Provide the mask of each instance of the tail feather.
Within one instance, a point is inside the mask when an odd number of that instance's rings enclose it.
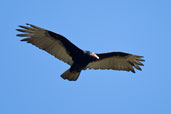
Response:
[[[64,72],[61,76],[63,79],[68,79],[70,81],[76,81],[78,78],[80,74],[81,73],[77,71],[73,71],[71,72],[69,68],[68,70]]]

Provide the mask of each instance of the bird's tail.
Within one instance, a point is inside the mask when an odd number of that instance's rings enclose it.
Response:
[[[70,81],[76,81],[78,78],[80,74],[80,72],[78,71],[73,71],[71,72],[69,68],[68,70],[64,72],[61,76],[63,79],[68,79]]]

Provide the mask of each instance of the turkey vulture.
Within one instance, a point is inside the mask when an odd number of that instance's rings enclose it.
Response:
[[[139,70],[141,70],[140,66],[139,65],[143,66],[143,64],[139,61],[143,61],[145,60],[141,58],[144,56],[139,56],[127,53],[121,52],[115,52],[101,53],[97,54],[92,52],[83,50],[79,48],[63,36],[59,34],[53,32],[36,26],[35,25],[27,24],[27,26],[22,26],[18,25],[23,29],[17,29],[15,30],[25,33],[23,34],[18,34],[16,35],[22,37],[26,37],[27,38],[21,40],[21,41],[25,41],[34,45],[41,49],[46,51],[57,58],[70,65],[71,67],[61,75],[62,78],[67,80],[74,81],[79,77],[81,70],[92,69],[108,69],[119,70],[135,72],[133,67],[134,67]]]

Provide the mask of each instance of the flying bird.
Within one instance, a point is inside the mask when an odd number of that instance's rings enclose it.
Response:
[[[20,29],[15,29],[18,31],[22,32],[22,34],[17,34],[17,36],[23,37],[27,37],[21,40],[22,41],[26,41],[24,42],[30,43],[43,50],[44,50],[54,56],[58,59],[70,65],[71,67],[62,74],[61,77],[70,81],[76,81],[78,78],[82,70],[91,69],[107,69],[118,70],[135,72],[134,68],[141,70],[140,66],[138,65],[142,66],[144,65],[140,62],[145,60],[141,58],[144,56],[139,56],[127,53],[121,52],[96,53],[92,52],[83,50],[79,48],[66,38],[63,36],[59,34],[53,32],[36,26],[31,24],[27,24],[27,26],[23,26],[19,25]]]

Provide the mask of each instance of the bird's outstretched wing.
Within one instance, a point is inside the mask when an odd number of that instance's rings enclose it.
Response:
[[[140,59],[144,56],[139,56],[126,53],[120,52],[108,52],[110,53],[106,53],[96,54],[98,55],[100,59],[90,63],[87,66],[87,68],[92,69],[110,69],[117,70],[132,71],[134,74],[135,72],[135,71],[133,67],[134,67],[139,70],[141,70],[141,67],[140,69],[139,65],[143,66],[143,64],[139,61],[144,61],[144,59]]]
[[[18,26],[22,28],[23,29],[15,29],[18,31],[23,32],[23,34],[17,34],[17,36],[24,37],[28,37],[20,41],[25,41],[34,45],[41,49],[46,51],[57,58],[63,61],[64,62],[69,63],[67,64],[72,65],[74,61],[73,59],[76,55],[83,51],[80,49],[63,36],[58,34],[44,29],[30,24],[26,24],[29,26]]]

